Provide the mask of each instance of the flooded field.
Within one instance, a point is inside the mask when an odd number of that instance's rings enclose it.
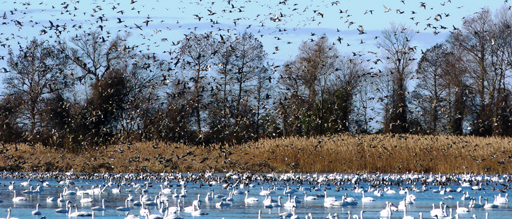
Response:
[[[470,218],[474,216],[481,218],[508,218],[512,214],[508,199],[508,191],[510,179],[509,175],[488,175],[390,174],[260,174],[214,174],[210,173],[192,174],[81,174],[72,173],[64,174],[21,173],[13,174],[4,173],[0,181],[0,199],[0,217],[5,218],[10,208],[11,218],[50,218],[91,217],[94,208],[94,218],[190,218],[194,217],[213,218],[273,218],[298,216],[300,218],[325,218],[329,216],[341,218],[401,218],[407,215],[416,218],[434,218],[436,209],[439,218]],[[33,215],[36,209],[38,205],[39,215]],[[194,203],[199,204],[193,209]],[[399,203],[405,200],[405,205]]]

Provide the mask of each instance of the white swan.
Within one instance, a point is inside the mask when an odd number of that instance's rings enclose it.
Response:
[[[262,191],[261,190],[260,195],[264,196],[269,195],[271,194],[270,189],[268,190],[264,190],[264,187],[261,187]]]
[[[224,198],[227,196],[219,194],[214,194],[214,189],[211,189],[211,196],[215,198],[215,199],[219,199]]]
[[[69,217],[87,217],[92,216],[93,213],[92,212],[78,211],[76,204],[75,206],[75,212],[69,214]]]
[[[278,201],[276,202],[272,202],[272,206],[275,207],[282,207],[281,201],[282,197],[280,196],[278,196]]]
[[[404,198],[403,200],[399,202],[397,209],[397,210],[402,211],[407,207],[406,204],[406,199]]]
[[[64,208],[59,208],[54,211],[57,213],[68,213],[70,212],[69,207],[70,209],[70,202],[68,201],[66,201],[66,204]]]
[[[453,212],[451,208],[449,210],[450,213],[449,216],[446,216],[442,219],[453,219]],[[458,213],[457,216],[458,218]]]
[[[439,217],[443,217],[445,216],[445,212],[444,212],[442,207],[444,203],[440,202],[440,208],[435,208],[435,204],[434,203],[432,204],[433,208],[430,212],[431,216],[434,217],[437,215]]]
[[[228,201],[232,202],[234,200],[233,196],[234,194],[233,190],[231,193],[230,191],[228,198],[227,196],[226,201]]]
[[[166,188],[164,188],[162,184],[160,184],[161,190],[162,193],[165,194],[171,194],[172,193],[172,189]]]
[[[140,195],[139,198],[140,199],[133,202],[133,206],[139,206],[137,207],[142,206],[142,195]],[[128,199],[127,200],[128,202]]]
[[[283,204],[283,207],[290,208],[295,208],[296,206],[296,196],[294,196],[293,200],[289,195],[288,201]]]
[[[477,204],[476,201],[477,200],[473,199],[471,200],[470,204],[470,208],[483,208],[484,206],[485,205],[481,202],[481,198],[483,197],[479,196],[479,201]]]
[[[358,203],[355,198],[351,197],[348,197],[347,193],[344,194],[344,198],[343,200],[345,205],[357,205]]]
[[[185,218],[176,214],[170,213],[166,215],[165,214],[164,219],[181,219]]]
[[[146,219],[164,219],[164,216],[159,214],[151,214],[149,210],[146,212]]]
[[[307,196],[307,193],[308,192],[304,191],[304,200],[307,201],[317,200],[317,197],[315,196]]]
[[[461,198],[462,201],[469,200],[471,200],[471,196],[470,198],[469,193],[468,190],[465,194],[464,192],[463,195]]]
[[[121,206],[116,208],[116,211],[130,211],[130,208],[128,206],[128,200],[125,200],[125,206]]]
[[[361,211],[360,214],[360,218],[359,216],[355,214],[353,217],[353,219],[363,219],[363,212],[365,211]]]
[[[249,191],[244,192],[246,193],[245,201],[246,205],[248,203],[254,203],[258,202],[258,198],[250,197],[248,197]]]
[[[212,200],[213,200],[213,193],[207,192],[205,197],[205,201],[208,202]]]
[[[28,186],[30,185],[30,183],[31,179],[28,179],[28,181],[20,183],[20,186],[25,186],[23,187]]]
[[[171,206],[167,208],[167,212],[170,213],[176,213],[181,211],[181,201],[179,198],[177,201],[177,206]]]
[[[404,215],[403,219],[414,219],[414,217],[413,216],[409,216],[407,215],[407,211],[405,208],[404,210]]]
[[[386,202],[386,208],[380,211],[380,216],[383,217],[391,217],[392,213],[391,208],[390,209],[391,203],[387,201]]]
[[[202,211],[199,207],[198,205],[194,205],[193,207],[194,207],[193,211],[191,213],[192,216],[195,216],[208,215],[208,213],[202,212]]]
[[[487,209],[494,208],[498,208],[499,206],[493,203],[488,203],[488,199],[486,197],[485,202],[484,208]]]
[[[14,189],[13,193],[14,191],[14,196],[12,200],[14,202],[24,202],[28,200],[26,197],[18,197],[16,196],[16,192]]]
[[[197,205],[196,201],[195,203],[194,201],[191,206],[188,206],[183,208],[184,212],[188,212],[189,213],[194,211],[195,209],[195,205]]]
[[[362,191],[362,202],[372,202],[376,200],[372,197],[365,197],[365,193],[366,192]]]
[[[8,213],[6,218],[0,218],[1,219],[19,219],[17,218],[11,217],[11,210],[9,207],[7,210]]]
[[[63,198],[63,194],[61,193],[60,192],[59,198],[57,200],[58,203],[64,203],[67,201]]]
[[[32,211],[32,215],[41,215],[41,212],[39,210],[39,203],[37,203],[36,206],[36,210]]]
[[[102,205],[100,206],[96,206],[91,208],[92,211],[105,211],[104,199],[102,199]]]
[[[268,208],[272,208],[273,207],[272,204],[272,198],[268,195],[266,195],[264,201],[263,199],[263,203],[264,207]]]
[[[111,189],[112,194],[120,194],[120,190],[121,191],[119,187],[115,187]]]
[[[405,200],[406,204],[413,204],[415,202],[416,198],[417,197],[413,194],[410,194],[408,189],[406,189],[406,198]]]
[[[86,198],[84,197],[84,193],[82,193],[81,196],[80,203],[89,203],[93,202],[93,198],[90,197]]]
[[[193,204],[196,204],[199,208],[201,206],[201,202],[200,198],[201,194],[198,194],[197,199],[193,201]]]
[[[459,205],[459,201],[457,201],[457,207],[456,211],[459,215],[461,213],[465,213],[469,212],[469,209],[465,207],[460,207]]]
[[[177,189],[174,189],[173,192],[172,197],[174,198],[178,198],[179,196],[179,194],[177,194]]]
[[[22,193],[27,194],[33,194],[34,191],[32,186],[29,186],[31,187],[27,190],[22,191]]]
[[[503,198],[500,193],[498,196],[494,196],[495,198],[494,202],[492,203],[499,205],[504,205],[508,203],[508,194],[506,194]]]
[[[328,203],[329,202],[333,202],[337,201],[335,197],[328,197],[327,195],[327,191],[324,190],[324,202]]]
[[[231,206],[231,203],[224,201],[224,199],[221,200],[221,201],[215,204],[215,207],[218,208],[228,207]],[[272,206],[271,204],[270,206]]]
[[[76,192],[74,191],[68,191],[68,188],[66,187],[64,187],[63,195],[66,196],[72,196],[76,195]]]

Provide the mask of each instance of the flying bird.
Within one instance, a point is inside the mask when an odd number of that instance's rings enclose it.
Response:
[[[391,8],[388,8],[384,5],[383,5],[385,9],[385,13],[392,11],[391,10]]]
[[[275,16],[270,18],[270,20],[273,20],[271,21],[277,22],[281,21],[281,20],[276,10],[275,15]]]
[[[364,29],[362,25],[359,25],[359,28],[356,29],[358,30],[360,35],[362,34],[366,34],[366,32],[364,32]]]

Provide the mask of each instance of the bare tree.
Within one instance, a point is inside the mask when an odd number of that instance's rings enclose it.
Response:
[[[337,49],[331,44],[325,36],[321,36],[315,41],[306,41],[299,48],[299,53],[295,59],[284,64],[280,72],[281,76],[279,81],[283,91],[280,96],[278,105],[283,117],[283,128],[285,132],[293,131],[296,134],[319,134],[345,132],[349,130],[351,119],[350,115],[353,110],[353,99],[355,94],[355,90],[359,85],[360,75],[364,72],[360,60],[339,57]]]
[[[496,13],[494,17],[494,24],[490,39],[491,43],[490,64],[492,75],[491,85],[495,88],[491,89],[494,101],[492,109],[494,109],[492,126],[494,135],[512,135],[511,115],[512,111],[511,92],[507,82],[509,76],[508,72],[512,69],[512,13],[507,5],[503,5]]]
[[[272,76],[273,72],[271,66],[267,65],[261,67],[259,74],[257,74],[255,83],[253,91],[255,100],[256,126],[254,132],[255,137],[259,138],[261,134],[268,134],[268,130],[272,127],[267,127],[269,120],[272,115],[269,111],[270,107],[270,102],[272,98],[273,92],[271,92],[272,84]]]
[[[449,50],[441,58],[444,62],[442,68],[443,77],[442,78],[444,82],[443,87],[446,91],[446,95],[444,98],[447,103],[447,107],[446,112],[448,112],[447,119],[449,133],[457,135],[462,135],[464,132],[464,123],[468,116],[467,115],[470,110],[468,105],[473,101],[474,96],[470,86],[471,81],[469,75],[470,69],[468,65],[467,56],[464,55],[464,50],[456,44],[454,45],[450,43]],[[450,35],[448,42],[450,42],[454,34]]]
[[[193,95],[192,99],[196,125],[199,136],[202,136],[202,117],[204,94],[205,96],[207,88],[204,83],[206,77],[205,73],[211,70],[214,55],[214,51],[216,51],[217,41],[211,32],[200,34],[191,33],[185,36],[185,39],[181,40],[181,45],[179,48],[178,55],[179,55],[182,69],[191,73],[189,80],[192,85],[192,91]]]
[[[68,63],[64,55],[63,47],[51,44],[49,42],[32,39],[25,48],[20,48],[19,53],[15,54],[13,51],[9,51],[10,56],[8,60],[8,65],[10,72],[4,82],[6,84],[8,96],[18,96],[15,100],[22,101],[21,108],[21,116],[17,121],[27,133],[30,139],[37,131],[42,131],[45,121],[41,119],[46,100],[51,94],[65,89],[71,86],[71,80],[65,72]]]
[[[453,35],[453,43],[462,48],[465,53],[470,57],[471,62],[467,62],[473,70],[470,73],[472,86],[476,95],[474,116],[472,133],[480,135],[492,135],[492,121],[493,115],[492,104],[494,98],[491,74],[489,74],[490,66],[489,60],[491,51],[493,26],[493,22],[491,13],[488,9],[484,9],[474,15],[466,17],[463,22],[463,26],[462,30]]]
[[[131,139],[140,139],[141,135],[139,134],[144,128],[144,119],[148,119],[149,116],[157,103],[162,101],[163,96],[161,92],[163,85],[167,83],[166,79],[168,76],[165,70],[169,68],[169,63],[158,59],[152,54],[140,54],[133,59],[131,64],[127,63],[123,71],[123,76],[126,82],[127,93],[128,97],[121,115],[121,122],[118,127],[119,133]]]
[[[436,45],[426,50],[418,63],[416,73],[419,78],[419,81],[415,88],[414,95],[415,105],[419,114],[423,116],[422,122],[427,133],[432,134],[440,133],[442,129],[445,129],[441,118],[442,112],[446,112],[447,108],[444,98],[447,94],[443,87],[444,82],[443,79],[443,66],[447,61],[443,59],[448,50],[447,46],[444,44],[436,44]]]
[[[232,46],[235,48],[232,61],[234,69],[232,77],[237,85],[238,93],[236,101],[237,103],[237,111],[241,111],[241,102],[243,98],[244,88],[245,85],[255,79],[261,73],[264,66],[264,60],[266,56],[266,52],[263,49],[263,45],[253,34],[245,32],[245,33],[235,39]]]
[[[335,46],[330,43],[325,35],[320,37],[315,41],[306,41],[301,44],[299,48],[299,53],[295,61],[296,62],[294,66],[301,84],[306,88],[307,93],[305,94],[310,105],[313,106],[316,102],[317,98],[323,98],[325,89],[326,89],[327,79],[334,73],[336,61],[338,61],[338,51]]]
[[[86,80],[89,75],[93,77],[93,80],[97,81],[101,79],[103,75],[118,65],[123,65],[128,57],[135,53],[134,48],[125,43],[130,34],[122,35],[118,35],[109,41],[107,41],[100,31],[93,31],[91,32],[85,32],[74,37],[70,41],[72,45],[66,52],[68,59],[74,64],[77,69],[82,71],[82,75],[76,75],[76,79],[80,81]]]
[[[327,128],[330,127],[327,132],[332,133],[347,132],[351,131],[358,132],[367,132],[369,127],[358,127],[359,119],[356,119],[354,114],[355,100],[357,94],[362,94],[365,92],[358,89],[362,89],[362,80],[366,73],[366,69],[363,65],[363,61],[358,58],[355,59],[352,57],[343,56],[338,58],[338,60],[335,66],[335,71],[330,78],[328,82],[328,98],[334,103],[325,107],[330,107],[336,110],[331,113],[326,114],[330,117],[326,122],[325,120],[323,126]],[[365,115],[367,106],[365,103],[361,103],[363,107],[363,116],[364,124],[368,125],[368,115]]]
[[[411,46],[411,42],[414,32],[404,25],[392,23],[390,27],[382,31],[382,37],[378,44],[379,46],[384,52],[385,59],[388,66],[387,70],[391,84],[391,89],[388,94],[390,101],[388,107],[385,111],[385,131],[395,133],[407,133],[409,128],[408,127],[407,113],[408,109],[407,104],[407,80],[412,73],[411,68],[412,63],[414,63],[415,47]]]

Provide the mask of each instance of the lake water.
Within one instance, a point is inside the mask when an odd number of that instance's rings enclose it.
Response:
[[[261,218],[278,218],[281,213],[292,212],[291,208],[281,207],[265,208],[263,202],[265,196],[260,195],[261,187],[271,188],[271,196],[275,201],[281,195],[283,204],[289,199],[285,193],[288,187],[296,191],[290,197],[297,196],[296,213],[301,219],[310,213],[315,218],[325,218],[336,213],[341,218],[348,218],[348,212],[359,215],[362,210],[364,218],[382,218],[379,212],[386,207],[386,201],[391,202],[397,207],[407,194],[400,194],[400,188],[408,188],[416,198],[415,203],[406,205],[408,215],[418,218],[421,211],[423,218],[431,218],[432,203],[438,209],[440,201],[447,205],[447,216],[451,207],[454,217],[458,200],[461,206],[468,207],[471,201],[460,199],[466,192],[478,201],[478,197],[482,195],[482,201],[494,202],[496,194],[503,197],[508,193],[509,175],[421,175],[403,174],[399,175],[379,174],[357,175],[349,174],[276,174],[272,176],[265,174],[246,175],[240,174],[213,174],[206,177],[195,174],[119,174],[115,175],[95,174],[48,174],[34,173],[14,174],[4,173],[0,181],[0,218],[7,218],[7,209],[11,209],[11,217],[22,218],[70,218],[67,214],[54,212],[58,208],[64,207],[65,203],[47,202],[47,197],[59,197],[66,187],[68,191],[87,190],[93,186],[105,188],[102,193],[84,196],[84,198],[93,198],[91,203],[81,203],[81,195],[64,196],[64,199],[70,201],[80,211],[91,212],[91,207],[100,206],[103,198],[105,203],[105,210],[94,213],[96,218],[126,218],[126,212],[116,211],[116,207],[125,206],[125,201],[131,194],[136,200],[140,200],[141,191],[147,188],[146,195],[154,199],[163,189],[171,189],[172,194],[166,194],[168,206],[176,206],[179,199],[184,207],[190,206],[200,193],[200,211],[208,215],[193,216],[182,209],[177,215],[187,218],[258,218],[258,213],[261,209]],[[489,218],[512,218],[512,209],[508,202],[492,209],[470,208],[468,213],[459,214],[459,218],[470,218],[474,215],[478,218],[484,218],[487,212]],[[209,201],[205,200],[206,193],[212,191],[216,194],[228,196],[233,187],[239,193],[233,196],[230,206],[217,208],[216,205],[221,199],[214,198]],[[357,201],[357,205],[324,206],[324,191],[330,196],[342,201],[343,196],[353,197]],[[373,189],[384,189],[387,188],[397,191],[396,195],[383,192],[383,196],[377,196]],[[139,216],[141,207],[135,206],[129,201],[130,214]],[[355,188],[361,188],[366,191],[364,196],[375,198],[374,202],[362,202],[362,193]],[[22,192],[33,186],[33,190],[39,185],[45,190],[28,194]],[[179,195],[184,185],[186,189],[186,197],[173,198],[174,188]],[[245,191],[249,191],[249,197],[258,198],[256,203],[245,203]],[[309,201],[304,200],[304,190],[310,196],[318,196],[317,200]],[[392,212],[391,218],[401,218],[405,215],[403,211]],[[18,197],[26,197],[27,201],[13,202],[14,191]],[[147,206],[152,215],[160,212],[157,206]],[[41,216],[31,215],[38,202]],[[20,186],[30,178],[30,186]],[[480,190],[473,190],[472,186],[480,184]],[[14,190],[9,190],[9,184],[14,181]],[[113,193],[112,188],[119,188],[121,193]],[[470,185],[461,185],[462,181],[468,181]],[[66,183],[65,178],[72,179]],[[454,199],[446,199],[450,195]],[[452,192],[445,190],[450,188]]]

